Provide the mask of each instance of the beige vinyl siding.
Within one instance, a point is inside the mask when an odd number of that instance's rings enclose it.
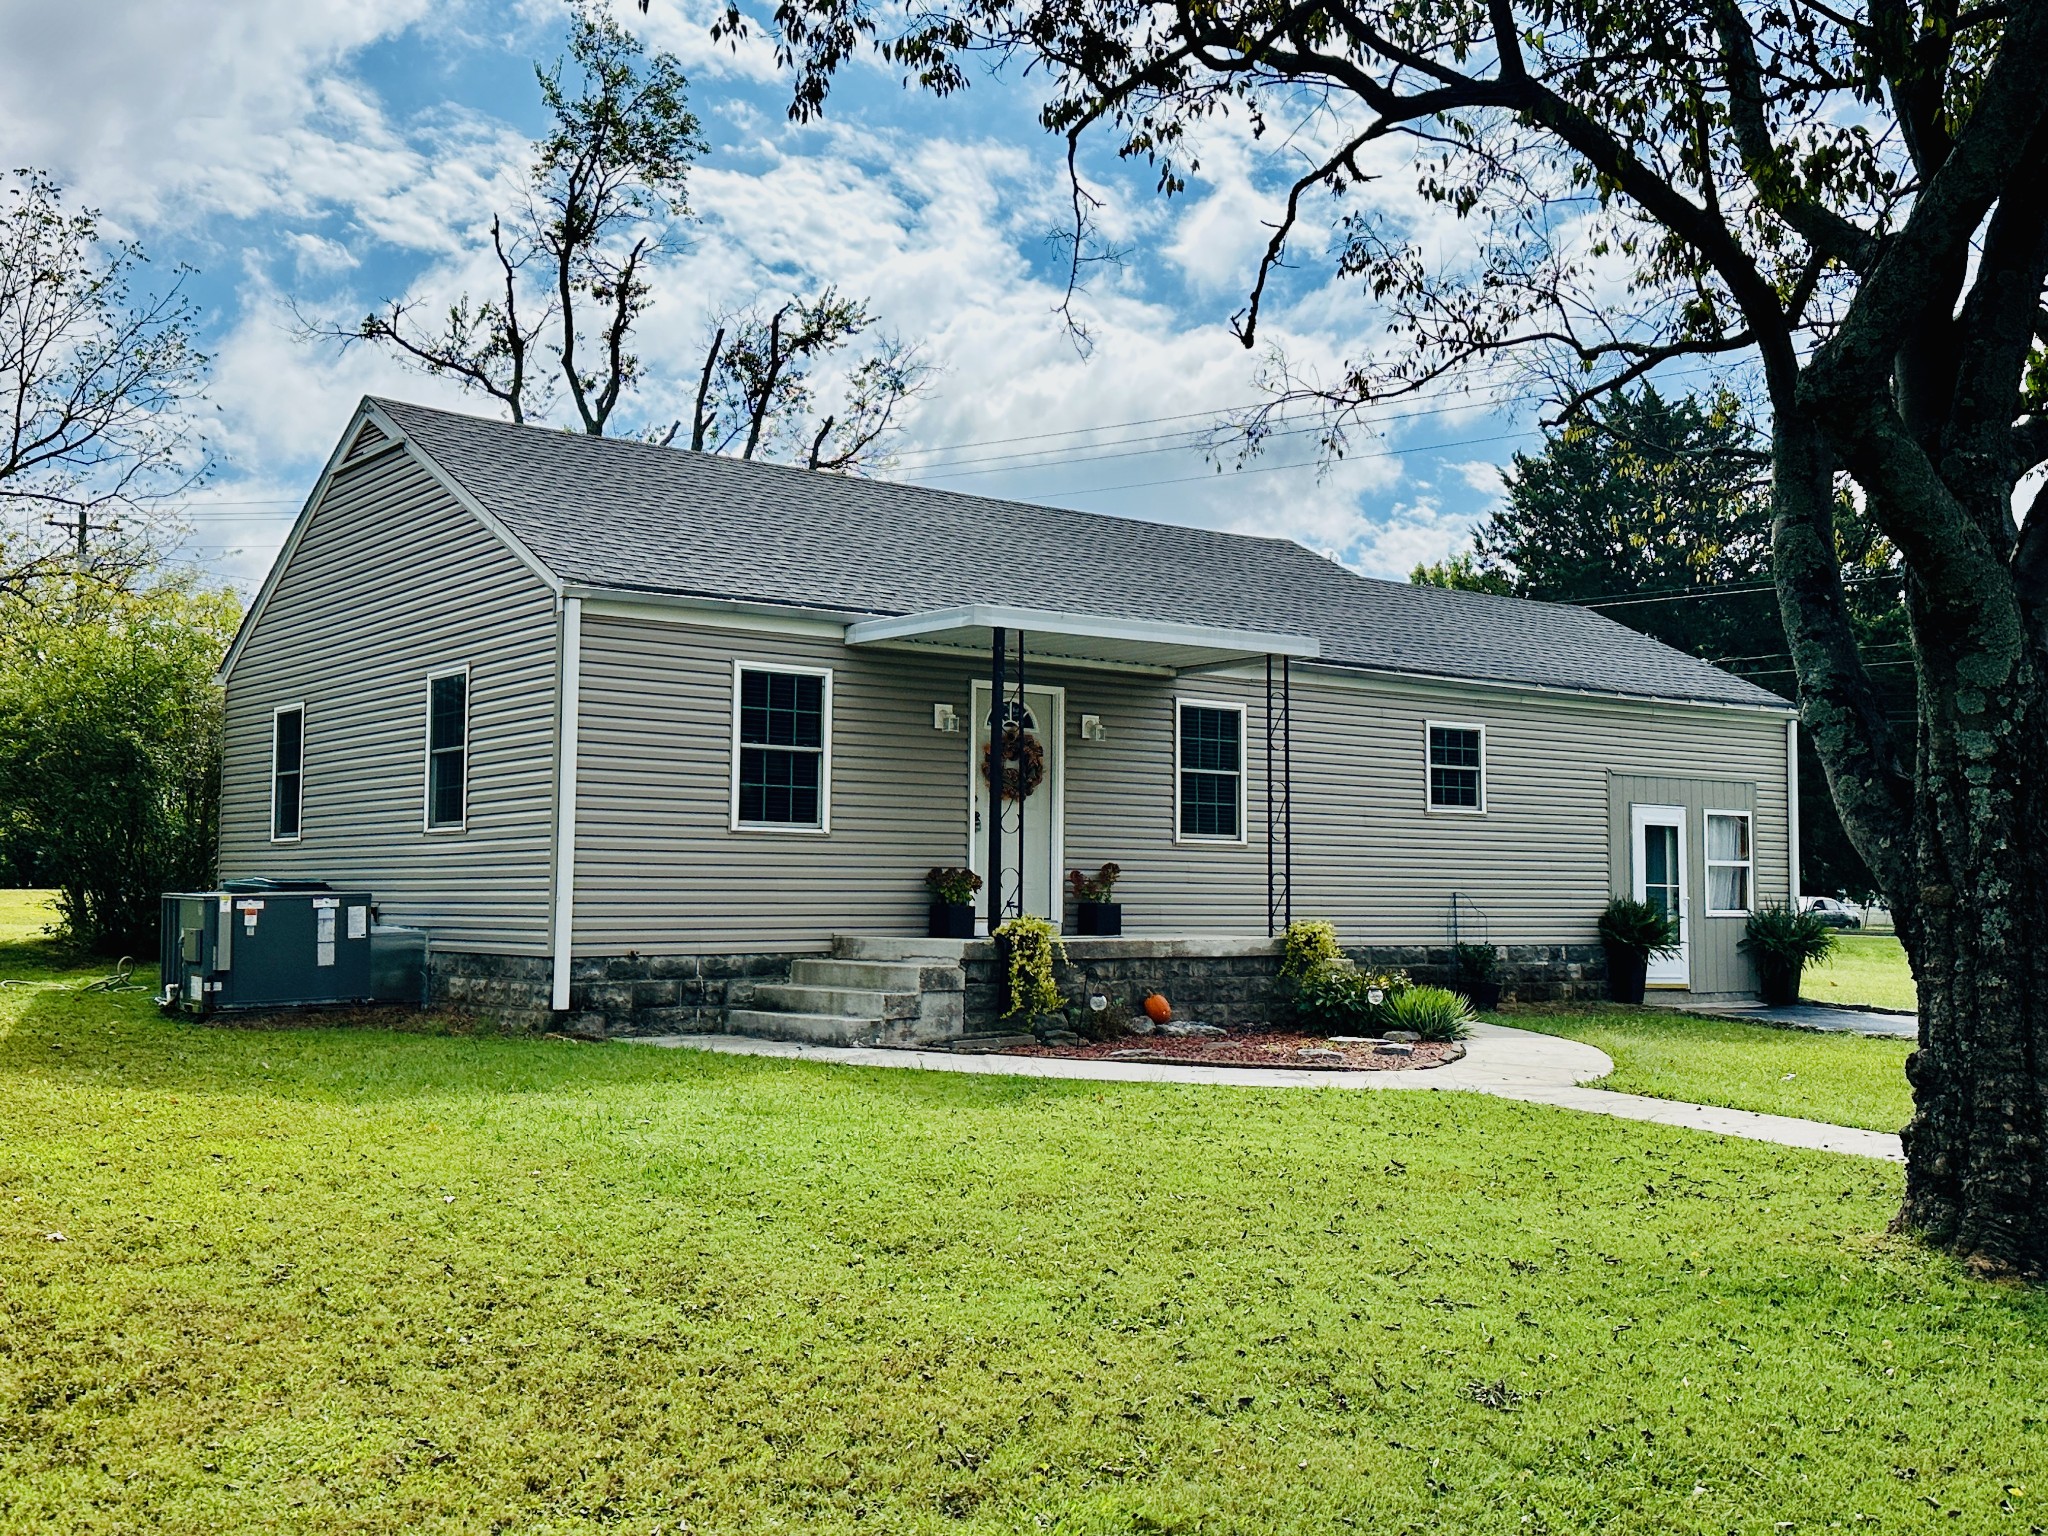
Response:
[[[1495,944],[1593,943],[1597,916],[1611,894],[1608,772],[1737,778],[1755,785],[1757,889],[1781,899],[1787,885],[1784,725],[1779,715],[1371,677],[1340,678],[1312,672],[1295,686],[1294,913],[1335,918],[1348,941],[1379,943],[1444,942],[1448,936],[1451,893],[1456,891],[1483,911],[1483,935]],[[1426,721],[1485,726],[1485,812],[1478,815],[1426,811]]]
[[[357,453],[332,477],[228,676],[221,874],[315,877],[371,890],[385,921],[425,925],[439,944],[476,951],[540,954],[548,945],[557,623],[552,595],[544,583],[405,452]],[[424,831],[427,676],[466,664],[470,667],[467,828],[460,832]],[[296,844],[269,841],[270,720],[274,705],[305,704],[303,833]]]
[[[583,629],[576,949],[579,954],[720,952],[820,948],[832,932],[921,932],[926,868],[968,861],[969,690],[986,663],[922,652],[847,647],[829,634],[782,634],[586,612]],[[1765,900],[1786,890],[1783,720],[1774,714],[1633,703],[1299,668],[1294,683],[1294,914],[1333,918],[1349,943],[1443,943],[1454,890],[1483,912],[1483,933],[1496,944],[1589,943],[1611,887],[1609,771],[1735,778],[1755,786],[1756,889]],[[1264,683],[1257,668],[1171,679],[1027,661],[1028,682],[1066,690],[1064,865],[1069,869],[1119,862],[1127,933],[1264,933],[1266,892]],[[732,831],[729,824],[733,659],[834,669],[831,834]],[[1245,840],[1242,845],[1174,842],[1176,698],[1245,703]],[[1425,810],[1425,720],[1486,727],[1486,814],[1438,815]],[[933,730],[933,704],[959,710],[959,733]],[[1107,740],[1081,739],[1082,715],[1101,716]]]

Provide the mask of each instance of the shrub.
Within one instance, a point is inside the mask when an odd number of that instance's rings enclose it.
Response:
[[[1024,916],[1009,919],[996,931],[1006,963],[1008,1002],[1004,1017],[1060,1012],[1062,1001],[1056,980],[1055,965],[1065,962],[1065,953],[1052,924],[1043,918]]]
[[[1361,971],[1344,961],[1317,966],[1293,984],[1289,1000],[1294,1021],[1304,1028],[1323,1034],[1358,1033],[1384,1028],[1385,1010],[1390,1002],[1410,989],[1411,983],[1405,972],[1395,970]]]
[[[982,877],[968,869],[953,867],[934,867],[928,871],[924,879],[934,902],[951,905],[970,905],[983,885]]]
[[[1356,1032],[1365,1026],[1370,1011],[1364,979],[1350,966],[1337,963],[1320,966],[1293,980],[1287,1001],[1294,1021],[1306,1029],[1325,1034]]]
[[[78,944],[109,952],[153,953],[162,891],[205,888],[212,880],[218,814],[222,732],[220,692],[213,675],[239,615],[234,597],[170,584],[135,594],[80,587],[11,609],[0,621],[0,808],[11,845],[33,849],[36,866],[56,887],[61,932]]]
[[[1425,1041],[1450,1042],[1467,1038],[1473,1017],[1468,1002],[1463,996],[1444,988],[1433,986],[1411,986],[1389,996],[1378,1011],[1385,1029],[1412,1031]]]
[[[1751,913],[1739,947],[1760,965],[1777,965],[1796,974],[1807,966],[1828,957],[1837,945],[1834,932],[1816,913],[1794,909],[1783,904],[1771,904]]]
[[[1453,954],[1455,971],[1462,978],[1472,981],[1485,982],[1497,979],[1500,968],[1500,955],[1492,945],[1460,943],[1454,946]]]
[[[1648,957],[1673,955],[1678,949],[1679,924],[1676,916],[1648,903],[1624,896],[1616,896],[1603,911],[1598,923],[1598,932],[1603,943]]]
[[[1344,959],[1334,924],[1319,920],[1305,920],[1290,924],[1286,930],[1278,976],[1283,983],[1298,982],[1311,973],[1326,967],[1341,965]]]

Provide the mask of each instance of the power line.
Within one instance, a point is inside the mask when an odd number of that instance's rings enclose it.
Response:
[[[1355,419],[1349,424],[1361,428],[1403,424],[1413,420],[1471,409],[1495,410],[1517,402],[1513,394],[1503,394],[1498,397],[1471,398],[1461,402]],[[907,466],[915,472],[972,464],[1039,457],[1067,452],[1059,447],[948,461],[942,464],[922,464]],[[1078,448],[1091,447],[1120,448],[1133,444],[1193,438],[1211,429],[1200,426],[1140,437],[1116,439],[1099,444],[1074,445]],[[1027,441],[1031,438],[993,440],[986,444],[963,444],[954,449],[904,450],[912,456],[938,454],[976,446],[995,446],[1008,441]],[[1268,434],[1279,437],[1324,429],[1327,424],[1319,422]],[[1094,431],[1113,430],[1113,425],[1072,429],[1066,432],[1034,435],[1038,437],[1071,436]],[[1204,417],[1225,416],[1227,412],[1195,413]]]
[[[1651,603],[1770,592],[1775,591],[1775,581],[1765,580],[1729,583],[1709,588],[1670,589],[1660,594],[1616,594],[1610,597],[1566,600],[1577,606],[1594,609]],[[1842,577],[1843,585],[1858,585],[1883,582],[1896,582],[1903,579],[1903,571],[1863,576]]]

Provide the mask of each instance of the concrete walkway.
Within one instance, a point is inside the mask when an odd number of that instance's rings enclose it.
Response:
[[[1848,1032],[1871,1036],[1918,1039],[1918,1019],[1912,1014],[1892,1013],[1803,1002],[1785,1007],[1766,1007],[1762,1005],[1684,1006],[1678,1011],[1767,1025],[1828,1032]]]
[[[1089,1081],[1196,1084],[1242,1087],[1462,1091],[1795,1147],[1903,1161],[1899,1137],[1825,1123],[1603,1091],[1579,1085],[1612,1072],[1613,1064],[1603,1052],[1579,1042],[1482,1023],[1474,1024],[1465,1059],[1435,1069],[1355,1073],[1120,1062],[1000,1054],[978,1055],[896,1049],[828,1047],[727,1035],[628,1037],[619,1042],[836,1064]]]

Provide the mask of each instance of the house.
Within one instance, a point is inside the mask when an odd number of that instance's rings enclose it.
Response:
[[[1752,994],[1756,978],[1737,946],[1748,909],[1796,891],[1794,712],[1778,697],[1583,609],[1365,579],[1294,543],[1048,508],[513,425],[373,397],[350,421],[223,664],[227,722],[221,873],[320,877],[373,891],[381,921],[430,930],[436,997],[589,1030],[739,1028],[822,1038],[932,1039],[994,1026],[990,945],[924,941],[929,867],[999,870],[985,902],[1065,921],[1064,870],[1120,864],[1125,937],[1068,942],[1089,986],[1162,988],[1200,1016],[1256,1014],[1266,1004],[1276,932],[1288,916],[1329,918],[1361,959],[1429,965],[1456,939],[1495,946],[1523,996],[1598,989],[1596,920],[1611,893],[1631,891],[1681,911],[1685,943],[1650,982],[1701,998]],[[992,825],[985,743],[999,714],[1015,753]]]

